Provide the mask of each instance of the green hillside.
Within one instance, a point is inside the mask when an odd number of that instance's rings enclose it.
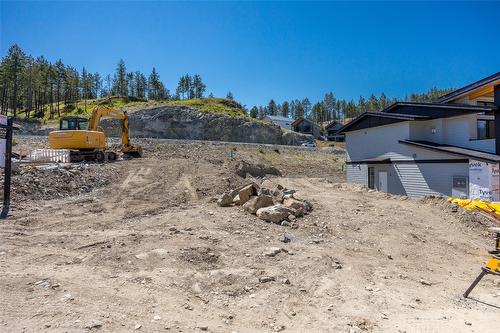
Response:
[[[118,97],[109,97],[84,101],[80,101],[71,105],[59,104],[60,116],[77,115],[89,116],[94,108],[99,105],[104,105],[118,109],[129,107],[137,107],[160,106],[174,106],[189,107],[213,113],[223,114],[234,117],[241,117],[250,120],[256,120],[248,116],[240,104],[232,100],[220,98],[208,98],[184,100],[168,100],[164,101],[142,100],[132,98]],[[48,110],[49,106],[46,106],[47,110],[43,119],[38,120],[45,123],[59,122],[57,112],[54,112],[55,115],[53,119],[49,119],[49,114]]]

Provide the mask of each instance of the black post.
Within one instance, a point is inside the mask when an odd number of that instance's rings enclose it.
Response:
[[[494,111],[495,119],[495,153],[500,156],[500,85],[496,85],[494,88],[494,103],[497,108],[498,109]]]
[[[5,156],[4,179],[4,190],[3,205],[2,210],[0,214],[0,219],[5,219],[7,218],[10,206],[11,179],[11,166],[12,144],[12,118],[7,118],[7,124],[5,136],[6,141]]]

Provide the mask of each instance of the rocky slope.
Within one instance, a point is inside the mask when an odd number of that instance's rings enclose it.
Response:
[[[187,107],[177,106],[151,106],[153,107],[128,108],[130,123],[130,131],[131,137],[141,137],[171,139],[207,140],[222,141],[293,145],[299,145],[304,142],[313,142],[312,136],[283,130],[278,126],[268,123],[253,121],[240,117],[229,116],[219,113],[213,113]],[[111,119],[105,119],[101,121],[101,126],[108,136],[120,136],[121,122]]]

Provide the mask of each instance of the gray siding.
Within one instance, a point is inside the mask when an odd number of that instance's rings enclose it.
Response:
[[[422,197],[427,195],[431,195],[451,197],[452,193],[452,184],[453,176],[468,176],[469,167],[468,163],[395,163],[393,164],[372,165],[360,164],[351,164],[347,165],[347,182],[368,186],[368,167],[374,167],[375,187],[378,191],[378,185],[379,181],[378,174],[381,171],[386,171],[388,176],[388,181],[387,188],[389,193],[400,195],[406,195],[412,197]]]
[[[349,164],[346,166],[347,182],[352,183],[362,184],[363,185],[368,186],[367,168],[366,164]]]
[[[419,197],[427,195],[438,195],[451,197],[452,193],[452,184],[453,176],[459,175],[464,176],[468,176],[469,167],[468,163],[455,163],[405,164],[394,164],[394,167],[406,195],[413,197]]]

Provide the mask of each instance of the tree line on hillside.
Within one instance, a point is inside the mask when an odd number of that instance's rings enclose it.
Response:
[[[261,119],[268,115],[285,117],[295,119],[303,117],[310,119],[318,123],[330,122],[334,120],[344,121],[347,119],[351,119],[365,112],[378,112],[398,101],[394,98],[387,98],[383,91],[378,97],[372,93],[367,99],[361,95],[357,101],[336,98],[332,92],[327,92],[321,101],[312,104],[308,98],[285,101],[278,105],[272,98],[266,106],[253,106],[248,113],[252,117]],[[444,89],[432,88],[428,92],[420,94],[416,93],[406,96],[405,101],[412,102],[431,102],[443,95],[453,91],[453,89]]]
[[[58,60],[53,64],[42,56],[35,58],[25,53],[18,45],[14,44],[9,49],[6,56],[0,61],[0,113],[5,115],[10,114],[16,118],[22,112],[26,118],[34,117],[43,118],[47,115],[51,119],[73,109],[76,102],[110,96],[119,96],[139,100],[169,100],[203,98],[207,87],[199,74],[181,76],[174,93],[167,89],[154,66],[148,76],[138,71],[128,71],[124,61],[120,59],[113,74],[109,74],[103,77],[97,72],[91,72],[84,66],[81,71]],[[383,92],[378,96],[372,94],[368,99],[361,96],[357,101],[338,98],[331,92],[327,92],[322,100],[313,104],[308,98],[285,101],[279,104],[272,98],[266,106],[255,106],[245,112],[255,118],[263,118],[267,115],[278,115],[295,119],[305,117],[319,123],[329,122],[333,120],[346,120],[368,111],[380,111],[396,101],[394,98],[387,98]],[[453,89],[434,89],[422,94],[412,94],[406,97],[406,101],[421,102],[430,102]],[[229,91],[225,98],[234,100],[233,94]],[[214,97],[211,93],[208,97]]]
[[[118,96],[143,100],[160,100],[202,98],[207,88],[200,75],[183,75],[180,79],[175,93],[171,94],[162,81],[156,69],[152,68],[151,73],[147,76],[139,71],[127,71],[124,60],[120,59],[113,75],[109,74],[103,77],[97,72],[92,73],[84,67],[81,71],[58,60],[53,64],[42,56],[35,58],[27,54],[17,45],[13,45],[9,49],[6,56],[0,61],[0,113],[5,115],[9,112],[12,116],[17,117],[21,111],[27,118],[32,117],[44,118],[46,111],[51,119],[72,108],[76,102],[108,96]]]

